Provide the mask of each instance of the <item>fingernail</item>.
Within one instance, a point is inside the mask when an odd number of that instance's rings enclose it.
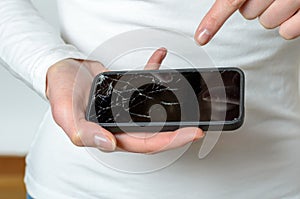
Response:
[[[97,147],[98,148],[105,151],[114,151],[116,147],[116,145],[114,141],[107,137],[103,134],[97,134],[94,136],[94,140],[95,144]]]
[[[209,43],[209,41],[211,37],[211,33],[206,29],[202,29],[204,30],[200,30],[199,33],[198,37],[196,39],[200,45],[205,45],[208,41]]]
[[[167,52],[167,49],[163,47],[162,47],[158,49],[163,57],[164,56],[165,56]]]

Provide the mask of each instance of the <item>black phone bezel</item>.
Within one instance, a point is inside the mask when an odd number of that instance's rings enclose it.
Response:
[[[87,108],[86,113],[86,120],[94,122],[113,133],[124,132],[156,132],[159,127],[160,132],[169,131],[173,131],[179,128],[188,127],[198,127],[205,131],[231,131],[235,130],[239,128],[243,125],[245,113],[245,78],[244,72],[240,68],[234,67],[215,67],[211,68],[194,68],[178,69],[146,70],[148,71],[142,70],[120,71],[107,71],[99,74],[94,78],[91,89]],[[165,123],[156,122],[146,123],[138,122],[138,127],[131,124],[133,123],[101,123],[91,120],[90,119],[92,101],[95,90],[97,85],[96,84],[100,75],[104,73],[110,75],[122,74],[127,73],[133,74],[143,73],[148,72],[146,73],[161,72],[159,73],[174,71],[179,72],[195,72],[195,70],[198,72],[211,72],[234,71],[240,73],[240,103],[239,110],[240,114],[239,117],[234,120],[230,121],[215,121],[183,122],[163,122]]]

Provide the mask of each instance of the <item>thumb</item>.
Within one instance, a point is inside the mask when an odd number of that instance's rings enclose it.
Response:
[[[145,67],[143,68],[146,70],[157,70],[159,69],[161,64],[165,58],[167,54],[167,49],[162,47],[162,48],[157,49],[151,56],[148,61]]]
[[[87,121],[84,119],[78,122],[78,134],[80,141],[81,142],[83,146],[91,147],[95,147],[100,149],[104,151],[114,151],[116,148],[116,140],[114,136],[108,131],[102,127],[95,123]]]

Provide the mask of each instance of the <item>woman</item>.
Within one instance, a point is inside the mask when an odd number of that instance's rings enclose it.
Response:
[[[255,21],[246,21],[235,11],[239,9],[246,18],[253,18],[260,16],[261,23],[268,28],[280,27],[280,34],[288,40],[299,36],[299,6],[296,2],[278,1],[217,1],[205,17],[205,13],[213,4],[209,1],[201,1],[193,0],[188,2],[176,1],[134,1],[130,0],[74,1],[63,0],[58,2],[62,34],[64,41],[73,45],[66,45],[39,16],[28,1],[16,0],[3,0],[0,4],[0,39],[1,43],[0,55],[20,77],[50,102],[51,110],[46,113],[27,158],[27,165],[25,181],[28,192],[33,198],[199,198],[279,198],[283,197],[296,198],[300,196],[300,186],[298,182],[300,171],[300,159],[293,156],[300,148],[300,106],[298,85],[299,53],[299,39],[288,41],[281,38],[276,29],[266,31]],[[145,153],[176,148],[202,137],[203,133],[200,129],[190,128],[157,135],[150,139],[140,140],[126,134],[114,136],[97,125],[84,120],[84,89],[73,97],[73,87],[76,76],[90,78],[106,68],[98,62],[88,61],[80,68],[83,58],[100,44],[115,35],[128,31],[146,27],[160,27],[184,33],[192,37],[196,29],[195,39],[201,44],[206,44],[215,34],[230,15],[232,15],[224,26],[205,49],[218,66],[240,66],[246,72],[246,120],[244,126],[236,132],[223,134],[211,154],[202,160],[196,158],[197,145],[193,144],[183,156],[171,165],[158,171],[139,175],[121,172],[109,168],[95,160],[83,146],[97,147],[104,151],[126,150],[119,155],[133,164],[139,164],[130,152]],[[164,48],[154,53],[146,65],[146,69],[158,66],[167,54]],[[203,16],[203,21],[197,30],[198,22]],[[180,142],[171,142],[176,135]],[[107,156],[117,157],[114,151]]]

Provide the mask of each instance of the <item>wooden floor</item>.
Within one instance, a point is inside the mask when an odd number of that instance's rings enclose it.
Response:
[[[1,157],[0,155],[0,199],[25,199],[26,197],[25,187],[23,181],[25,165],[25,158],[23,157]]]

